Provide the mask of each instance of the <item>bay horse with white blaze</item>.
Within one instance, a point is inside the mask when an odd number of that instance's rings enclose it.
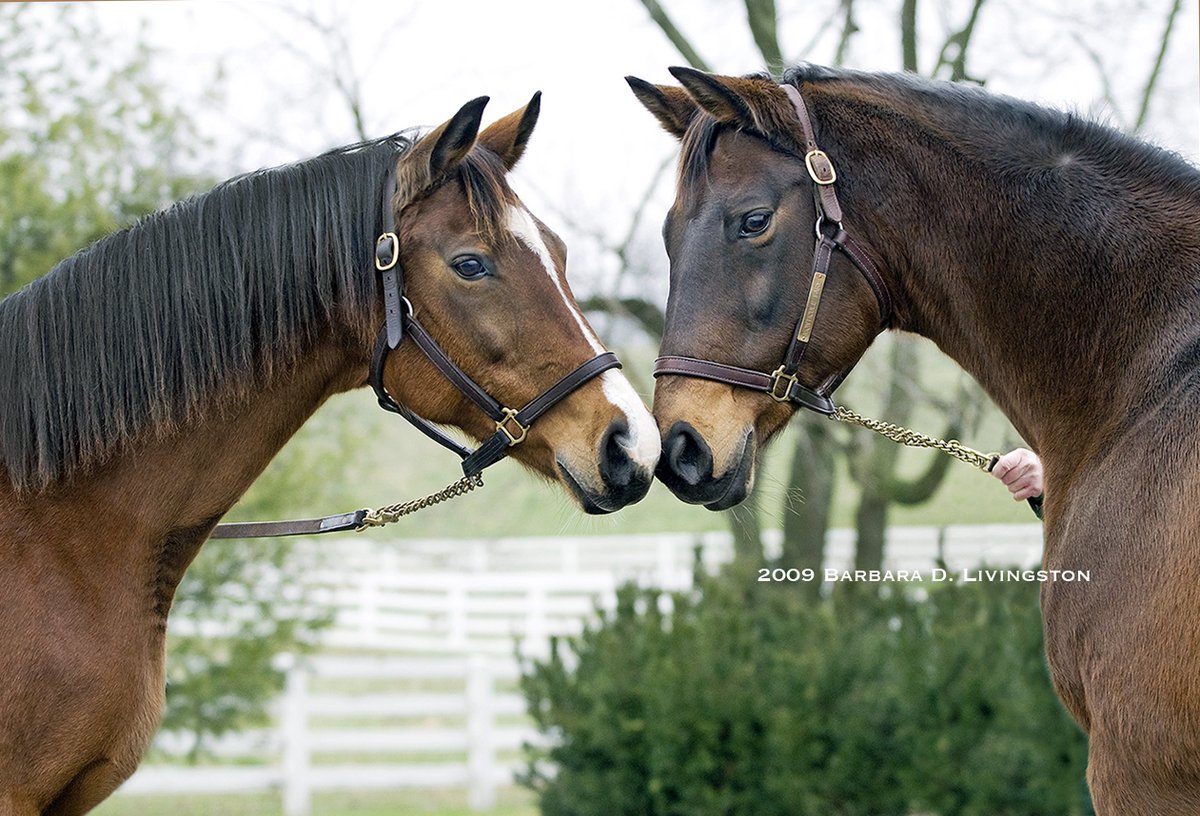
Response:
[[[478,439],[520,438],[503,451],[567,489],[587,512],[610,512],[645,495],[661,445],[651,416],[583,318],[565,283],[565,249],[556,235],[529,213],[506,181],[538,120],[539,96],[480,132],[485,97],[469,102],[450,120],[415,142],[403,134],[338,150],[305,162],[240,177],[99,241],[0,304],[0,678],[0,816],[71,816],[89,811],[133,772],[156,728],[164,693],[164,631],[175,588],[209,533],[290,436],[330,395],[365,385],[377,335],[396,347],[382,367],[382,388],[401,406],[432,422],[454,425]],[[507,405],[537,404],[541,417],[528,428],[505,413],[498,423],[411,342],[377,332],[381,324],[414,330],[417,318],[468,380]],[[405,323],[384,303],[378,269],[403,269]],[[376,258],[377,237],[391,258]]]
[[[1200,172],[1179,158],[1091,122],[976,89],[912,78],[801,66],[787,73],[782,85],[764,76],[731,78],[672,68],[683,88],[628,79],[637,97],[682,144],[677,195],[663,226],[672,277],[653,410],[664,440],[658,475],[681,499],[716,509],[739,503],[752,483],[758,451],[801,405],[830,414],[829,396],[880,331],[891,328],[927,336],[978,380],[1045,462],[1045,567],[1090,570],[1091,582],[1042,584],[1047,659],[1058,695],[1089,736],[1088,778],[1097,814],[1116,816],[1200,813],[1200,288]]]

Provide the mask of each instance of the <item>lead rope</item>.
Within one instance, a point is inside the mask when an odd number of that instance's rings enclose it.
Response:
[[[902,445],[913,447],[937,449],[989,474],[1001,456],[997,453],[982,453],[964,445],[956,439],[945,440],[925,435],[907,428],[890,423],[865,417],[842,406],[836,406],[833,418],[839,421],[863,427]]]
[[[442,489],[424,497],[386,506],[373,510],[369,509],[356,530],[360,532],[370,528],[385,526],[397,522],[400,518],[424,509],[463,495],[484,485],[482,474],[476,473],[462,478]]]

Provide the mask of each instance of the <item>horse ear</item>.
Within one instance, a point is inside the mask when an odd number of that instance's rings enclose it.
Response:
[[[499,156],[508,170],[512,169],[522,156],[539,117],[541,92],[537,91],[528,104],[523,108],[513,112],[492,124],[479,135],[479,142]]]
[[[401,160],[401,167],[405,168],[407,185],[413,191],[421,190],[429,186],[442,177],[463,159],[475,144],[484,108],[489,100],[486,95],[469,101],[450,119],[419,140]]]
[[[711,74],[685,67],[672,67],[668,70],[678,79],[697,104],[721,122],[757,128],[753,110],[746,97],[752,98],[757,87],[753,80]]]
[[[692,97],[682,88],[673,86],[655,85],[633,76],[626,76],[625,79],[635,96],[658,121],[667,132],[678,139],[682,139],[691,121],[699,109]]]

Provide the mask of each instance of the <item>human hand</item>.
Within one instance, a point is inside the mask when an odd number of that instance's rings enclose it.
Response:
[[[1042,463],[1038,456],[1031,451],[1023,448],[1018,448],[1000,457],[990,473],[1006,485],[1015,500],[1019,501],[1042,495],[1044,491]]]

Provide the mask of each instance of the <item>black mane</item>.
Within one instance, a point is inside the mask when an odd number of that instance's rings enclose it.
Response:
[[[922,138],[944,139],[945,143],[1000,174],[1038,177],[1077,159],[1086,159],[1095,171],[1092,180],[1119,186],[1116,174],[1177,191],[1180,195],[1200,197],[1200,170],[1176,154],[1127,135],[1111,127],[1085,117],[987,91],[976,85],[928,80],[912,74],[883,74],[802,64],[787,70],[782,81],[799,86],[806,84],[840,86],[867,90],[886,107],[923,112],[928,121],[937,123],[938,133],[916,134]],[[680,179],[691,180],[704,176],[716,138],[726,127],[707,115],[698,116],[683,138],[680,163]],[[839,122],[835,116],[823,116],[820,101],[815,94],[808,101],[819,141],[827,149],[837,148]],[[791,152],[765,134],[776,149]],[[759,73],[747,78],[768,79]]]
[[[135,435],[152,429],[162,436],[218,396],[226,406],[278,371],[287,371],[308,338],[334,318],[366,320],[376,295],[370,257],[381,217],[386,176],[413,140],[399,134],[338,149],[307,161],[241,176],[150,216],[59,263],[52,271],[0,303],[0,460],[15,488],[36,490],[111,455]]]
[[[926,112],[930,121],[936,121],[948,140],[997,172],[1023,174],[1062,166],[1063,161],[1086,157],[1095,167],[1107,167],[1139,177],[1149,183],[1167,186],[1200,196],[1200,170],[1177,154],[1128,135],[1115,128],[1080,115],[988,91],[975,84],[929,80],[913,74],[874,73],[801,64],[786,72],[784,82],[821,84],[847,82],[876,93],[882,99],[892,100],[897,108]],[[836,128],[837,122],[818,122],[817,127]]]

